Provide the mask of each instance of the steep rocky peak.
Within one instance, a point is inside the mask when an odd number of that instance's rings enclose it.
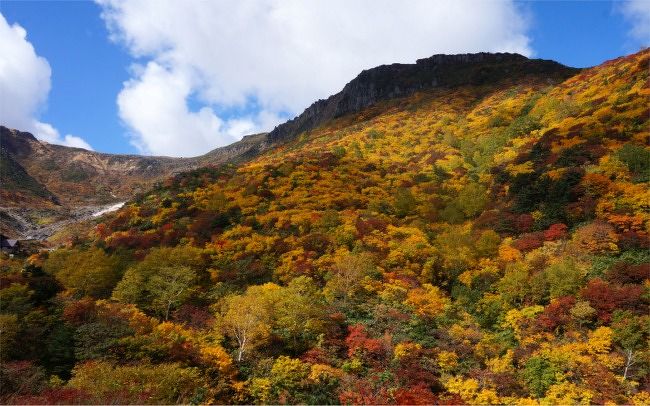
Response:
[[[436,88],[448,88],[467,85],[497,84],[505,80],[515,80],[530,75],[540,76],[556,82],[566,79],[579,71],[574,68],[570,68],[553,61],[527,58],[519,54],[505,53],[476,53],[451,55],[440,54],[417,60],[415,64],[397,64],[383,65],[363,71],[339,92],[325,100],[320,100],[314,103],[296,118],[278,126],[269,133],[269,139],[273,142],[290,139],[305,131],[312,129],[332,119],[357,112],[380,101],[408,96],[416,92]]]

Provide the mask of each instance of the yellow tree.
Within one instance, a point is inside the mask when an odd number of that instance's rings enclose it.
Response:
[[[269,337],[272,325],[272,308],[277,299],[276,293],[280,290],[280,286],[270,283],[264,285],[249,287],[245,294],[230,296],[225,299],[225,310],[222,315],[220,324],[226,334],[237,342],[237,362],[242,361],[245,352],[261,344]]]

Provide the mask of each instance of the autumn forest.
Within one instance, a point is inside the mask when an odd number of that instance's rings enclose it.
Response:
[[[649,71],[650,51],[646,50],[567,75],[522,74],[499,80],[426,89],[405,97],[387,99],[329,121],[249,160],[177,173],[127,202],[120,210],[105,215],[61,247],[22,257],[5,255],[0,258],[1,403],[36,404],[620,404],[650,404],[650,147]]]

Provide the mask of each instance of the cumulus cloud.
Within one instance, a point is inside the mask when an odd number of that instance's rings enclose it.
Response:
[[[629,0],[623,2],[619,5],[622,12],[631,24],[630,33],[632,37],[639,41],[641,46],[650,46],[650,0]]]
[[[269,130],[283,119],[292,117],[317,99],[337,92],[361,70],[387,63],[408,62],[437,53],[452,53],[490,51],[508,51],[530,55],[526,18],[512,1],[441,0],[437,1],[347,0],[307,1],[302,0],[144,1],[98,0],[113,40],[123,44],[138,62],[118,98],[119,114],[131,133],[133,142],[142,152],[172,155],[196,154],[229,143],[247,133]]]
[[[0,13],[0,123],[6,126],[33,133],[37,137],[47,142],[92,150],[89,144],[81,138],[69,134],[61,137],[59,133],[51,124],[40,122],[37,118],[39,111],[46,103],[50,87],[51,69],[46,59],[37,55],[32,45],[26,38],[27,32],[18,24],[9,25],[4,16]]]

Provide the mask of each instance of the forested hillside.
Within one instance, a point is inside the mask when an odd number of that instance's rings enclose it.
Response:
[[[2,403],[160,403],[473,404],[646,404],[650,403],[650,194],[649,49],[579,72],[567,79],[544,71],[428,89],[404,97],[383,99],[356,113],[339,116],[245,163],[207,167],[175,175],[103,219],[92,234],[74,239],[68,247],[22,259],[3,257],[0,282],[2,374]]]

